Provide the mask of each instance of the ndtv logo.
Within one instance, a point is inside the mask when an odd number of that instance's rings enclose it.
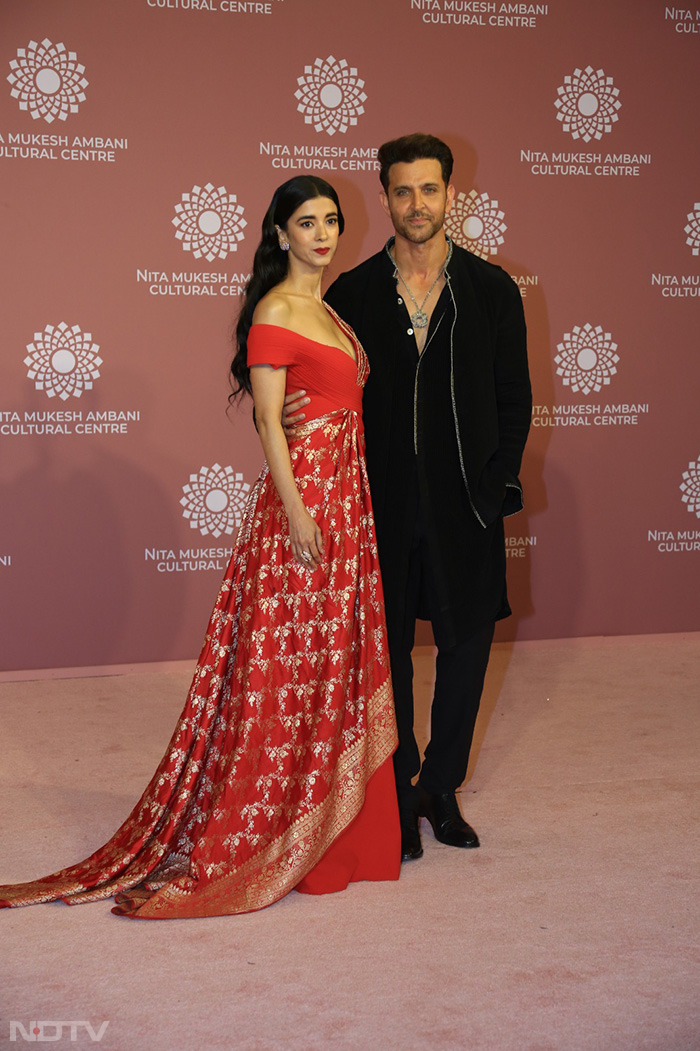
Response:
[[[78,1038],[78,1032],[81,1028],[86,1030],[93,1042],[100,1042],[110,1022],[104,1020],[96,1031],[88,1021],[30,1021],[26,1030],[22,1022],[10,1020],[10,1041],[17,1041],[18,1035],[26,1042],[54,1042],[62,1039],[64,1029],[69,1029],[69,1039],[75,1042]]]

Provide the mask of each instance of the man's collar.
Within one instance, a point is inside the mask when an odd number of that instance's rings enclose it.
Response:
[[[394,268],[396,268],[395,255],[394,257],[393,250],[396,236],[392,235],[385,244],[384,249],[384,253]],[[453,259],[454,253],[449,251],[445,265],[446,270]],[[444,235],[446,243],[452,243],[454,249],[454,243],[448,234],[446,232]]]

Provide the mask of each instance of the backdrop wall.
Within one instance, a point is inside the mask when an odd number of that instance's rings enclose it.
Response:
[[[0,405],[2,668],[33,668],[176,659],[196,654],[246,497],[263,458],[246,408],[226,413],[230,330],[258,237],[260,220],[276,185],[299,171],[321,173],[338,187],[348,222],[333,273],[349,268],[380,247],[391,231],[379,204],[375,151],[384,139],[422,129],[446,138],[455,152],[457,201],[448,228],[457,242],[503,266],[520,286],[529,326],[535,412],[525,463],[526,512],[507,521],[513,618],[498,627],[501,639],[697,630],[699,626],[700,462],[698,325],[700,285],[700,13],[650,1],[557,0],[544,4],[441,0],[119,0],[5,0],[1,15],[5,87],[0,90],[1,250],[5,260]]]

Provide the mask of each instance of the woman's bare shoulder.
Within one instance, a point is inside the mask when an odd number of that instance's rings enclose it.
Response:
[[[253,316],[253,324],[268,324],[283,327],[289,327],[289,323],[292,313],[292,307],[287,296],[273,289],[260,299],[256,306]]]

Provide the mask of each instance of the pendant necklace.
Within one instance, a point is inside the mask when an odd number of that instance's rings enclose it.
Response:
[[[414,328],[423,329],[428,325],[429,317],[423,309],[429,297],[450,261],[453,249],[453,245],[450,238],[446,237],[448,248],[447,254],[444,262],[440,268],[434,281],[424,298],[422,304],[419,305],[408,285],[405,279],[401,273],[391,252],[389,244],[385,248],[394,265],[394,278],[399,278],[404,285],[416,309],[409,317]]]

